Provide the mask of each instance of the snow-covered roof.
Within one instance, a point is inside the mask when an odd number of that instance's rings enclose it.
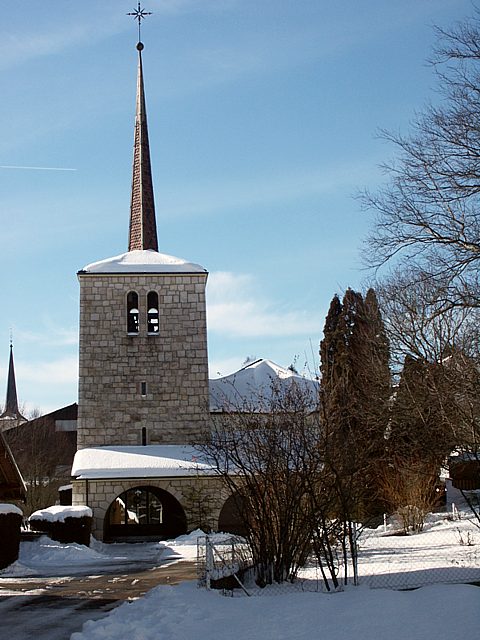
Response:
[[[92,511],[90,507],[86,506],[63,506],[57,505],[42,509],[34,512],[29,518],[30,521],[41,520],[52,522],[64,522],[66,518],[71,518],[92,517]]]
[[[186,261],[186,260],[165,254],[150,249],[148,250],[135,250],[124,253],[120,255],[89,264],[82,269],[79,273],[143,273],[206,273],[205,268],[197,264]]]
[[[238,371],[230,375],[216,379],[209,380],[210,398],[210,411],[239,411],[243,410],[268,411],[272,408],[272,404],[275,400],[283,397],[286,392],[295,386],[303,391],[309,408],[314,409],[318,402],[318,382],[300,375],[290,369],[286,369],[266,359],[260,359],[246,365]]]
[[[200,461],[201,457],[198,450],[191,446],[175,445],[149,445],[145,446],[111,446],[87,448],[79,450],[75,455],[71,474],[78,479],[111,478],[132,478],[180,476],[202,474],[214,474],[213,466]]]

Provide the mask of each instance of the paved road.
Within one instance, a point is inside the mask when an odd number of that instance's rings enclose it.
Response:
[[[74,631],[80,631],[85,621],[104,617],[111,610],[126,600],[137,598],[159,584],[177,584],[181,581],[195,579],[195,564],[190,562],[176,562],[138,571],[134,569],[128,573],[76,577],[0,579],[0,640],[68,640]]]

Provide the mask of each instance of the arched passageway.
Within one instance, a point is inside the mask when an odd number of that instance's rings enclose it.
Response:
[[[244,521],[241,515],[242,511],[243,499],[239,494],[235,493],[228,498],[224,504],[220,512],[218,524],[218,531],[244,536],[246,532]]]
[[[150,486],[141,486],[128,489],[117,497],[110,505],[105,516],[104,529],[104,540],[108,542],[124,540],[141,539],[158,540],[172,538],[187,532],[187,522],[185,513],[181,505],[175,497],[163,489]]]

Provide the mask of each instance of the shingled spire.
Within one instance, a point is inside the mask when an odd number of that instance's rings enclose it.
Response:
[[[0,415],[0,419],[8,418],[24,420],[23,416],[20,413],[18,405],[15,376],[13,354],[13,344],[10,342],[10,353],[8,374],[6,400],[4,412]]]
[[[129,239],[128,251],[150,249],[158,251],[158,246],[153,187],[151,168],[147,121],[144,90],[142,60],[143,44],[139,41],[137,45],[138,55],[138,67],[134,148]]]

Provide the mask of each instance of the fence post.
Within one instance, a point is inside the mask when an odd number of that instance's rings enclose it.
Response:
[[[357,532],[357,527],[356,522],[352,522],[353,534],[353,556],[352,561],[353,559],[354,581],[354,586],[358,586],[359,582],[358,575],[358,555]]]
[[[209,591],[211,587],[211,572],[213,569],[214,560],[213,555],[213,547],[211,543],[208,535],[206,535],[205,542],[205,563],[206,571],[205,569],[206,577],[206,587]]]
[[[458,510],[455,504],[455,503],[452,502],[452,519],[455,520],[459,519]]]

